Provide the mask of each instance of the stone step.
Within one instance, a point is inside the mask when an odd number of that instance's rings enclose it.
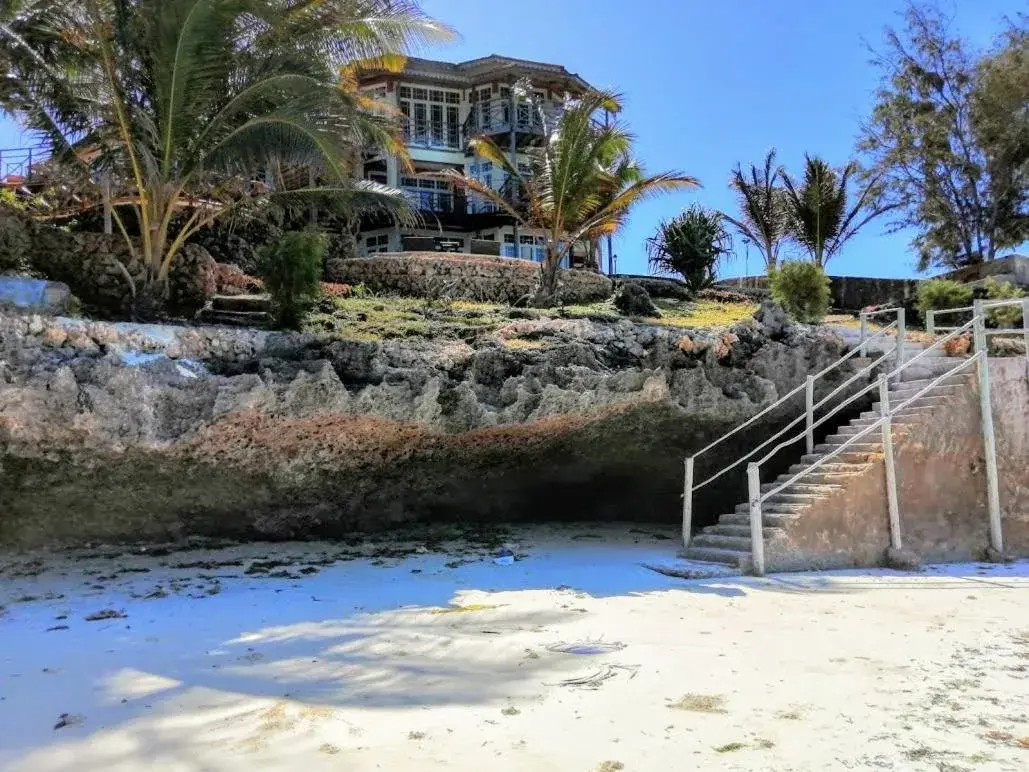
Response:
[[[269,295],[238,295],[234,296],[224,295],[214,295],[210,301],[212,309],[219,311],[242,312],[260,312],[267,313],[272,310],[272,303]]]
[[[198,320],[203,324],[242,327],[253,327],[258,328],[268,326],[271,322],[271,315],[263,312],[235,311],[222,311],[206,308],[199,313]]]
[[[867,451],[859,450],[848,448],[839,454],[833,457],[833,461],[842,463],[861,464],[868,462],[869,458],[873,454]],[[817,451],[816,453],[803,455],[800,460],[801,464],[809,465],[824,458],[825,454]]]
[[[783,491],[783,494],[804,493],[818,494],[823,493],[831,493],[844,487],[836,484],[823,484],[804,482],[798,482]],[[778,487],[792,477],[792,475],[787,476],[780,476],[780,481],[762,484],[760,488],[762,493],[766,493]],[[805,467],[798,467],[795,473],[802,471]]]
[[[804,483],[817,485],[822,484],[832,484],[833,479],[857,475],[863,472],[865,468],[864,464],[846,463],[834,459],[825,464],[817,471],[804,478]],[[779,481],[786,482],[793,476],[807,469],[810,464],[801,463],[790,466],[786,473],[780,476]]]
[[[874,432],[858,440],[847,446],[847,451],[854,452],[865,452],[874,453],[879,451],[882,447],[881,436],[876,436]],[[828,437],[827,442],[814,446],[815,453],[825,455],[835,450],[853,438],[846,437]]]
[[[726,549],[706,547],[697,547],[691,546],[684,551],[684,557],[689,560],[725,564],[737,567],[745,573],[750,571],[751,561],[751,553]]]
[[[795,502],[787,503],[766,501],[762,503],[762,513],[775,514],[788,514],[793,515],[798,514],[808,509],[817,499],[813,499],[803,502]],[[736,504],[735,514],[749,514],[749,503]]]
[[[751,538],[749,521],[745,524],[733,524],[720,522],[716,525],[704,529],[703,533],[708,534],[736,537]],[[767,540],[785,536],[785,532],[782,528],[771,527],[764,525],[762,529],[763,537]]]
[[[691,544],[699,548],[709,548],[730,550],[738,552],[747,553],[751,553],[751,540],[749,535],[744,537],[738,536],[729,536],[717,534],[712,534],[705,531],[693,537]]]
[[[767,512],[762,510],[762,520],[763,528],[772,528],[780,530],[795,521],[799,516],[792,513],[783,513]],[[746,526],[749,530],[749,525],[750,521],[749,512],[745,514],[736,512],[722,515],[721,515],[718,522],[718,526]]]
[[[899,416],[916,418],[935,411],[935,406],[925,406],[913,405],[903,409],[899,412]],[[860,414],[859,419],[877,419],[881,417],[878,411],[878,405],[876,405],[876,410],[865,411]]]
[[[837,433],[850,436],[856,434],[872,425],[879,420],[879,416],[855,419],[848,425],[840,427]],[[904,410],[902,413],[893,417],[892,422],[895,424],[910,424],[917,423],[923,420],[920,413],[910,413]],[[874,435],[874,431],[869,433],[870,437]]]

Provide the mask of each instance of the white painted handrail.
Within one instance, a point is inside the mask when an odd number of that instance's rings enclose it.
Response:
[[[894,344],[894,351],[902,350],[902,319],[903,309],[899,309],[900,317],[895,321],[866,340],[862,329],[862,345],[853,349],[817,373],[807,378],[805,382],[790,391],[778,400],[684,460],[683,519],[682,531],[684,548],[689,546],[692,529],[692,498],[695,491],[709,484],[738,466],[800,422],[806,420],[809,426],[809,437],[813,414],[812,396],[814,383],[859,354],[863,356],[868,343],[880,338],[886,338],[891,331],[896,330],[898,343]],[[698,484],[693,484],[696,459],[742,431],[806,390],[808,396],[805,411],[776,434],[748,453],[729,464]],[[824,398],[818,405],[825,404]]]

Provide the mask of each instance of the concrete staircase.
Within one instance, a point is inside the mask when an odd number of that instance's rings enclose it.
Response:
[[[271,323],[271,301],[268,295],[214,295],[197,316],[198,321],[205,324],[254,328],[263,328]]]
[[[830,496],[845,495],[849,481],[867,472],[870,463],[880,461],[883,446],[880,432],[876,430],[812,472],[762,503],[763,532],[766,545],[786,544],[787,529],[813,505]],[[747,573],[751,565],[750,506],[745,502],[736,506],[735,511],[721,515],[716,524],[705,528],[693,537],[683,556],[689,560],[730,565]],[[874,423],[880,417],[880,402],[876,401],[868,411],[842,425],[810,454],[799,455],[797,462],[775,481],[761,484],[763,494],[776,489]],[[934,349],[901,373],[902,380],[889,387],[890,403],[893,407],[913,397],[938,377],[965,360],[943,356],[939,349]],[[934,411],[945,409],[950,395],[969,388],[971,376],[965,371],[948,379],[894,416],[894,436],[903,434],[904,425],[929,420]],[[909,361],[925,349],[922,344],[908,343],[905,347],[905,361]],[[804,447],[801,441],[796,444],[799,454]]]

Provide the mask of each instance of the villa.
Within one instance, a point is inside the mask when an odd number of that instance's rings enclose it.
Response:
[[[361,223],[358,245],[361,256],[398,251],[443,251],[505,256],[541,262],[544,256],[544,233],[518,227],[512,217],[484,198],[455,189],[450,183],[423,175],[454,168],[513,199],[517,196],[505,170],[473,154],[468,141],[478,136],[488,136],[510,153],[511,162],[524,173],[529,169],[525,150],[542,142],[547,124],[558,117],[565,103],[592,88],[585,80],[563,67],[494,55],[462,63],[410,58],[401,74],[369,73],[361,80],[362,93],[389,104],[403,118],[406,147],[415,169],[405,171],[396,157],[379,153],[364,158],[363,178],[401,189],[424,218],[423,228],[401,228],[384,219],[368,218]],[[577,266],[584,264],[584,249],[572,250],[571,262]],[[517,82],[532,83],[532,99],[514,87]]]

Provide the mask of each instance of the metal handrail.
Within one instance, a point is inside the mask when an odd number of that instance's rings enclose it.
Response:
[[[694,460],[745,428],[798,394],[806,388],[806,384],[801,384],[772,404],[695,453],[690,457]],[[854,349],[811,377],[816,380],[823,377],[831,371],[857,354],[859,349],[855,347]],[[869,343],[876,338],[884,335],[897,325],[893,324],[868,339]]]
[[[877,387],[877,383],[871,383],[856,392],[812,424],[811,429],[817,428],[850,404],[869,391]],[[756,462],[759,466],[771,458],[779,450],[789,446],[808,436],[808,431],[782,443],[778,447],[763,458]],[[923,357],[930,349],[926,349],[892,372],[887,374],[887,378],[891,378],[901,372],[909,366]],[[941,346],[964,329],[960,329],[940,341]]]
[[[813,422],[813,391],[815,382],[847,361],[858,355],[864,356],[869,343],[881,337],[886,338],[891,331],[896,330],[896,342],[891,353],[896,353],[899,362],[903,357],[903,341],[905,336],[904,308],[883,310],[897,311],[898,319],[866,340],[864,316],[862,321],[861,344],[815,374],[807,378],[805,383],[798,386],[770,405],[684,460],[685,476],[683,492],[683,515],[682,538],[684,546],[688,547],[692,533],[692,498],[694,491],[709,484],[737,466],[797,424],[801,420],[806,419],[809,425]],[[759,446],[731,463],[698,485],[693,484],[695,463],[697,458],[743,430],[799,394],[802,390],[807,392],[807,403],[805,412]]]
[[[807,415],[806,411],[776,433],[746,454],[742,456],[701,482],[693,485],[692,491],[697,491],[714,481],[738,466],[805,419]],[[886,359],[893,355],[894,351],[888,351],[878,359],[866,366],[823,399],[813,406],[813,410],[824,406],[831,398],[879,365]],[[856,348],[828,368],[811,378],[816,379],[830,370],[853,356],[857,350]],[[718,442],[743,428],[761,416],[762,412],[721,438]],[[794,396],[802,389],[808,388],[807,382],[785,396],[780,403]],[[705,451],[702,450],[692,457],[694,459]],[[895,325],[883,329],[882,334]],[[712,445],[703,450],[709,449]]]
[[[881,426],[883,422],[892,417],[894,413],[900,412],[935,388],[941,383],[972,363],[977,362],[985,353],[979,352],[955,367],[950,369],[922,389],[913,396],[907,399],[858,433],[853,435],[849,439],[832,451],[815,460],[805,469],[795,475],[786,482],[760,496],[757,502],[762,503],[772,496],[776,495],[794,484],[800,479],[826,463],[840,454],[846,449]]]

